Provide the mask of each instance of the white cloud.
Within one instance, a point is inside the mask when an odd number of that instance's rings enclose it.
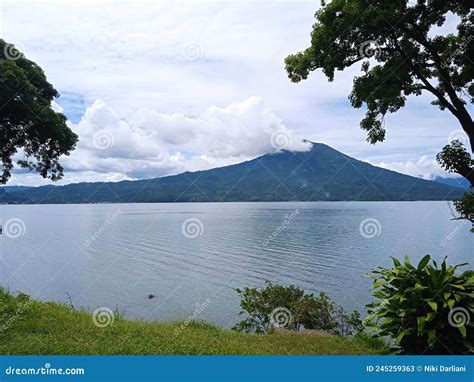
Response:
[[[43,68],[49,79],[60,92],[80,95],[90,107],[80,123],[72,126],[82,138],[78,150],[65,160],[68,171],[65,181],[104,180],[155,176],[234,163],[271,151],[270,133],[280,128],[290,139],[292,148],[301,149],[298,137],[326,143],[343,152],[374,163],[394,164],[404,171],[425,173],[429,167],[417,164],[421,155],[434,159],[452,132],[459,129],[457,122],[448,112],[440,112],[429,104],[433,97],[425,96],[410,100],[405,109],[386,118],[387,142],[374,146],[368,145],[358,124],[365,111],[352,109],[347,100],[354,75],[358,73],[360,64],[344,72],[337,72],[334,82],[329,83],[320,71],[312,73],[308,80],[295,85],[288,80],[283,61],[287,55],[306,48],[310,42],[310,33],[319,1],[188,1],[178,3],[174,1],[34,1],[4,0],[0,23],[3,38],[22,47],[27,56]],[[107,150],[96,150],[94,139],[101,130],[113,135],[114,144]],[[199,54],[189,56],[186,49],[191,42]],[[23,175],[15,175],[12,183],[28,178]]]
[[[387,163],[385,162],[371,163],[369,160],[368,162],[376,166],[388,169],[416,177],[420,177],[424,179],[432,180],[436,177],[459,177],[459,175],[454,174],[450,173],[446,173],[439,165],[436,160],[430,157],[426,156],[422,156],[416,161],[394,162]]]
[[[78,124],[70,123],[70,127],[79,134],[79,143],[72,155],[62,160],[66,170],[65,182],[84,181],[111,181],[115,180],[149,178],[189,171],[205,169],[236,163],[268,153],[279,151],[281,147],[274,144],[274,137],[276,133],[285,138],[285,149],[296,151],[308,150],[311,146],[284,125],[281,119],[258,97],[251,97],[241,102],[236,102],[223,108],[212,106],[201,114],[193,117],[178,113],[168,114],[149,109],[140,109],[127,120],[120,117],[118,113],[101,100],[96,100],[87,110]],[[31,178],[26,176],[21,183],[21,178],[15,177],[16,183],[30,184]]]

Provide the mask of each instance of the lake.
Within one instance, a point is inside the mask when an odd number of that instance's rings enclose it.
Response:
[[[283,284],[294,284],[310,292],[326,291],[337,302],[349,310],[357,309],[363,312],[365,304],[371,301],[369,287],[371,282],[365,275],[375,266],[391,265],[390,256],[409,256],[414,262],[431,253],[437,260],[447,256],[450,263],[471,262],[474,254],[474,237],[466,221],[451,221],[451,212],[446,202],[289,202],[285,203],[199,203],[163,204],[36,205],[0,206],[3,233],[0,237],[0,285],[30,294],[34,298],[67,302],[71,299],[74,306],[93,310],[99,307],[118,308],[126,317],[150,320],[180,320],[191,317],[229,328],[239,320],[239,300],[234,288],[249,286],[262,286],[265,280]]]

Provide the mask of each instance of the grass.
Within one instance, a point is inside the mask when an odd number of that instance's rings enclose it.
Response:
[[[362,336],[350,339],[333,336],[322,336],[280,333],[260,335],[238,333],[199,322],[191,322],[187,325],[183,322],[150,322],[126,320],[116,315],[112,324],[106,327],[97,327],[93,322],[92,316],[89,312],[75,310],[68,306],[56,303],[35,301],[22,294],[14,296],[0,288],[0,355],[7,355],[235,355],[302,355],[387,354],[387,348],[381,342]]]

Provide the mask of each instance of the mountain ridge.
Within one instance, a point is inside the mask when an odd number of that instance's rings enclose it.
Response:
[[[288,201],[353,201],[385,200],[389,201],[402,200],[451,200],[464,192],[461,188],[413,177],[377,167],[346,155],[324,144],[314,142],[310,151],[300,152],[283,151],[276,153],[266,154],[251,160],[232,165],[156,178],[115,182],[85,182],[58,186],[50,185],[8,191],[8,187],[0,187],[0,204],[41,204],[86,203],[175,202]]]

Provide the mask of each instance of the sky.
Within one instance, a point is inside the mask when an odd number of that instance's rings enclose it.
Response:
[[[17,46],[27,57],[40,65],[61,96],[54,103],[54,108],[68,116],[70,128],[80,136],[76,150],[62,160],[66,175],[60,184],[88,181],[110,181],[151,178],[237,163],[285,148],[298,151],[310,149],[303,139],[325,143],[349,155],[376,165],[424,178],[447,175],[436,165],[435,154],[452,139],[465,137],[453,116],[430,105],[432,98],[428,95],[409,99],[408,106],[401,111],[386,117],[386,141],[372,146],[366,142],[366,133],[358,127],[365,110],[352,108],[348,100],[353,78],[360,70],[360,64],[338,73],[332,83],[319,71],[313,72],[307,80],[297,84],[290,83],[284,68],[284,58],[309,46],[311,29],[320,1],[184,1],[44,1],[0,0],[0,37]],[[40,185],[49,183],[34,174],[14,170],[10,185]]]

